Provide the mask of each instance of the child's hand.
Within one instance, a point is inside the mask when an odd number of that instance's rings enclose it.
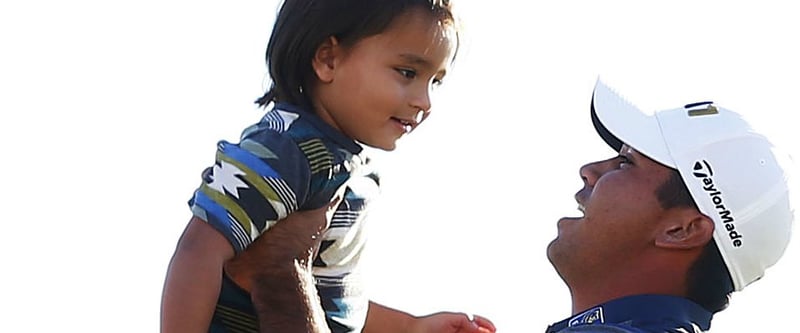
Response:
[[[494,324],[488,319],[477,315],[469,316],[463,313],[441,312],[422,317],[418,317],[414,325],[409,331],[421,333],[492,333],[496,331]]]

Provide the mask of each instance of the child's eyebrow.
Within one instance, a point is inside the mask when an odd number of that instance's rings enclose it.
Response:
[[[412,64],[428,67],[431,67],[431,62],[423,57],[416,54],[406,53],[402,53],[404,54],[400,54],[400,57],[404,59],[404,61],[406,61]]]
[[[399,55],[403,60],[413,65],[419,66],[426,70],[430,70],[434,67],[432,63],[427,59],[419,55],[411,53],[403,53]],[[448,72],[444,69],[443,69],[438,72],[442,74],[440,75],[444,75]]]

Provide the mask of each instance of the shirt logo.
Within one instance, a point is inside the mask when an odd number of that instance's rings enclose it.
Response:
[[[742,246],[743,242],[742,235],[736,230],[735,219],[730,210],[725,205],[722,192],[717,189],[714,182],[714,172],[709,162],[704,160],[694,162],[693,170],[693,174],[701,183],[702,188],[706,191],[715,207],[720,219],[723,223],[733,246],[738,247]]]
[[[580,325],[584,325],[598,323],[604,323],[603,308],[601,307],[595,307],[584,312],[574,317],[569,321],[568,326],[570,327]]]

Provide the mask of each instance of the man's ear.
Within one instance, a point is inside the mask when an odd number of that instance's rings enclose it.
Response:
[[[714,224],[711,219],[693,208],[686,208],[684,209],[678,209],[665,221],[656,238],[656,246],[666,248],[686,250],[705,246],[710,241],[713,236]]]
[[[332,36],[321,43],[316,50],[312,59],[312,66],[318,79],[324,83],[328,83],[332,81],[334,77],[334,72],[336,65],[337,57],[341,57],[341,48],[336,38]]]

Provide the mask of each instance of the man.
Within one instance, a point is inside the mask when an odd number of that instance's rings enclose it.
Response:
[[[741,290],[763,276],[765,269],[777,262],[788,244],[793,218],[783,157],[764,136],[756,133],[745,120],[732,111],[704,102],[646,115],[624,100],[599,80],[592,99],[592,120],[599,134],[619,155],[613,158],[588,164],[579,169],[584,186],[575,196],[583,216],[558,221],[558,237],[547,247],[548,258],[569,288],[572,298],[572,316],[550,326],[546,332],[698,332],[709,329],[713,314],[727,307],[729,293]]]
[[[587,164],[579,170],[585,185],[575,196],[584,217],[562,218],[558,223],[558,237],[547,247],[548,257],[570,289],[573,307],[571,316],[546,328],[548,333],[605,332],[701,332],[710,328],[712,316],[726,307],[730,293],[741,290],[764,275],[764,270],[777,262],[788,244],[793,216],[789,194],[784,156],[776,151],[767,139],[754,131],[738,114],[705,101],[647,116],[617,95],[602,82],[598,82],[593,93],[591,116],[598,133],[619,155],[610,159]],[[303,297],[296,296],[285,304],[302,304]],[[323,218],[307,215],[311,219],[324,223]],[[275,278],[260,280],[266,284]]]

